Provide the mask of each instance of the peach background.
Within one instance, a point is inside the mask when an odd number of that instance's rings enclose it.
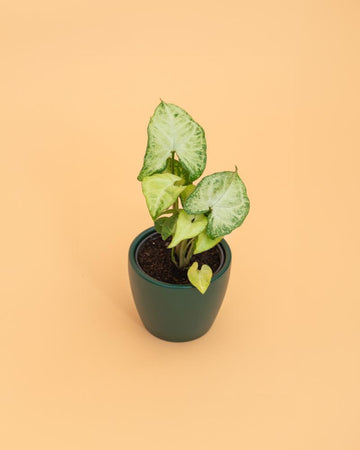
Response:
[[[0,20],[1,73],[0,194],[1,201],[0,384],[0,445],[1,449],[72,450],[135,449],[358,450],[360,446],[359,271],[359,231],[360,5],[359,1],[194,1],[30,1],[2,0]],[[200,340],[174,345],[154,338],[144,330],[134,309],[127,278],[127,249],[134,236],[151,224],[137,178],[145,149],[147,122],[160,98],[184,106],[205,128],[208,144],[207,174],[237,166],[248,188],[252,209],[244,225],[228,238],[234,255],[231,281],[223,307],[212,330]]]

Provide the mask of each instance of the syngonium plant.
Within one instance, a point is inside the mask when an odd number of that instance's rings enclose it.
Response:
[[[204,172],[207,156],[206,151],[207,147],[204,130],[188,113],[178,106],[161,101],[150,120],[147,128],[148,138],[147,147],[142,168],[137,179],[142,182],[142,190],[151,216],[154,221],[155,228],[161,235],[163,240],[170,238],[171,260],[180,269],[187,270],[188,279],[201,293],[205,293],[211,281],[212,269],[205,263],[200,269],[197,262],[190,263],[192,256],[207,251],[219,243],[223,237],[241,225],[248,213],[250,205],[245,186],[238,174],[238,170],[219,172],[206,176],[196,185],[194,183]]]

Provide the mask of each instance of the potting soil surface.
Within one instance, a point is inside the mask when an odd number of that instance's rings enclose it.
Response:
[[[171,258],[171,250],[166,247],[170,243],[170,239],[163,241],[160,234],[156,233],[145,240],[140,246],[137,257],[140,267],[150,276],[160,281],[173,284],[189,284],[187,276],[187,269],[178,269],[172,261]],[[195,255],[191,258],[190,265],[196,260],[198,263],[198,269],[204,264],[209,265],[214,273],[218,270],[221,261],[219,248],[216,246],[205,252]]]

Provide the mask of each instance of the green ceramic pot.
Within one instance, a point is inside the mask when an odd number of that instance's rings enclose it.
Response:
[[[221,266],[214,275],[210,285],[205,294],[201,294],[198,290],[191,285],[180,285],[165,283],[152,278],[142,270],[137,261],[137,252],[140,245],[144,240],[156,232],[153,226],[136,237],[129,248],[129,279],[137,310],[144,325],[148,331],[157,337],[169,341],[181,342],[193,340],[205,334],[211,327],[217,315],[222,303],[226,290],[230,273],[231,253],[229,246],[224,239],[218,244],[220,251],[223,256]]]

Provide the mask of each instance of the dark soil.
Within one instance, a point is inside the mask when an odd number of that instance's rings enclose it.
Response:
[[[166,248],[171,239],[163,241],[159,233],[154,233],[140,244],[137,254],[137,259],[140,266],[148,275],[160,281],[172,284],[189,284],[187,276],[187,270],[178,269],[171,260],[171,250]],[[190,265],[196,260],[200,269],[203,264],[209,265],[214,273],[220,268],[221,258],[221,254],[218,245],[207,251],[193,256],[191,260]]]

